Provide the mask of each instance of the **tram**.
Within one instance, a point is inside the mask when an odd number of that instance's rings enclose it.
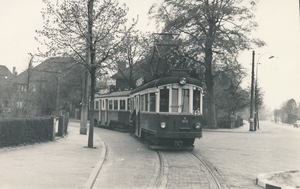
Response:
[[[129,132],[134,136],[142,138],[150,149],[174,149],[193,150],[195,138],[201,138],[202,134],[203,92],[201,85],[201,81],[195,78],[191,77],[189,70],[170,70],[169,75],[166,77],[155,79],[130,91],[123,91],[113,92],[109,94],[99,95],[95,96],[96,109],[94,117],[100,125],[113,128],[119,130],[123,130],[129,127]]]

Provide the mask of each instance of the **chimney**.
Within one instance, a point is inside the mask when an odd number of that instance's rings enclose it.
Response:
[[[17,67],[13,67],[13,72],[12,73],[13,75],[17,75],[16,68]]]

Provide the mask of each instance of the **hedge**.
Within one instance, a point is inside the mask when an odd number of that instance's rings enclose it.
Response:
[[[46,141],[53,140],[54,127],[53,124],[54,119],[49,117],[50,118],[45,118],[15,119],[4,119],[0,120],[0,147],[12,146],[17,145],[24,144],[28,144],[38,142],[42,142]]]

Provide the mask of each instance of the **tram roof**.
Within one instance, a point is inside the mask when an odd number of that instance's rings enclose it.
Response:
[[[143,90],[149,88],[157,87],[162,85],[174,83],[179,83],[179,79],[183,76],[172,76],[170,77],[160,78],[149,82],[131,91],[130,94],[133,94]],[[199,86],[203,85],[202,84],[200,80],[190,77],[184,77],[188,80],[186,80],[186,84],[191,84]]]
[[[129,96],[130,95],[130,91],[116,91],[118,92],[114,92],[106,94],[100,94],[96,96],[98,97],[116,97]]]

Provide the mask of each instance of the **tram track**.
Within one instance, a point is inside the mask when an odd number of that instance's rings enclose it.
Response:
[[[151,176],[153,177],[151,182],[152,184],[149,188],[155,189],[159,188],[161,189],[172,188],[176,187],[181,188],[183,183],[184,186],[193,185],[194,187],[214,189],[227,189],[226,183],[223,179],[213,167],[210,163],[201,156],[192,152],[172,152],[160,151],[156,150],[159,162],[155,169],[155,173]],[[183,181],[176,181],[176,178],[172,178],[178,176],[178,179]],[[183,160],[178,162],[178,159]],[[201,167],[198,169],[194,167]],[[197,178],[194,174],[198,175]],[[182,162],[182,164],[179,163]]]
[[[168,162],[165,162],[164,157],[163,159],[163,154],[156,150],[157,155],[159,160],[159,165],[156,169],[154,178],[155,180],[153,181],[154,183],[152,187],[150,188],[155,189],[160,188],[164,189],[167,183],[168,167]]]
[[[221,178],[214,173],[215,171],[211,169],[207,161],[201,156],[193,153],[194,152],[189,152],[191,155],[198,159],[201,163],[206,169],[210,174],[218,189],[222,189],[226,187],[222,187],[220,181]]]

